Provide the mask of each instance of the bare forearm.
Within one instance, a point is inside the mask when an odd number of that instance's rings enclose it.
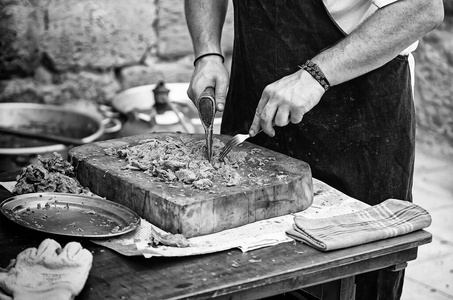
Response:
[[[185,11],[188,27],[191,35],[195,56],[198,56],[204,53],[213,52],[221,53],[221,33],[223,26],[228,5],[228,0],[185,0]]]
[[[320,66],[331,85],[336,85],[364,74],[380,67],[395,57],[402,51],[438,25],[443,19],[442,0],[400,0],[377,11],[348,36],[337,44],[317,55],[313,61]]]

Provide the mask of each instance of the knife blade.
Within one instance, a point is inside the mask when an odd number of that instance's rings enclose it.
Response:
[[[198,111],[201,122],[205,132],[206,145],[207,153],[207,157],[208,161],[211,161],[212,155],[213,133],[213,126],[216,109],[215,92],[213,87],[207,87],[203,93],[202,93],[198,99]]]

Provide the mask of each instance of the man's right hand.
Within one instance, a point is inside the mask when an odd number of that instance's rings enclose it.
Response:
[[[215,91],[216,106],[216,110],[222,112],[224,109],[225,101],[228,89],[229,79],[229,72],[223,64],[221,57],[214,55],[211,55],[200,58],[196,63],[195,67],[187,93],[189,97],[198,109],[198,99],[202,92],[208,87],[214,87]]]

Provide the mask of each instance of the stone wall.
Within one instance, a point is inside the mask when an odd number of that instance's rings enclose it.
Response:
[[[168,0],[164,1],[146,0],[117,1],[103,0],[2,0],[0,6],[0,102],[32,102],[57,104],[84,99],[100,103],[108,103],[117,91],[134,86],[154,83],[162,79],[168,82],[189,82],[192,69],[192,47],[183,12],[182,0]],[[231,51],[231,42],[232,22],[230,17],[226,26],[225,51]]]
[[[191,76],[193,56],[191,43],[184,16],[182,0],[132,0],[128,1],[96,0],[0,0],[0,102],[28,102],[56,104],[85,100],[101,104],[109,104],[114,94],[123,89],[139,85],[155,83],[160,80],[168,82],[188,82]],[[453,148],[452,78],[453,64],[453,1],[445,0],[446,19],[442,25],[423,39],[415,55],[418,62],[416,78],[417,85],[416,102],[419,139],[427,145],[441,143],[445,152]],[[232,50],[233,26],[232,5],[230,4],[222,41],[223,50],[228,58]]]
[[[416,61],[416,77],[415,104],[416,106],[418,142],[430,151],[449,155],[453,155],[453,1],[449,0],[444,0],[445,14],[444,22],[435,30],[429,33],[420,41],[420,45],[414,54]]]

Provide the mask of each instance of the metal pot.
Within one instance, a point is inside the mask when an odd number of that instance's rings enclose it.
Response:
[[[28,103],[0,103],[0,126],[27,130],[34,132],[64,136],[79,139],[86,143],[92,142],[100,138],[106,131],[106,124],[112,121],[105,118],[99,113],[84,111],[79,110],[62,106]],[[0,170],[5,171],[18,169],[31,163],[36,159],[37,155],[45,156],[50,155],[56,151],[66,158],[71,145],[58,144],[54,142],[6,134],[0,134]],[[112,130],[119,130],[118,126]]]

